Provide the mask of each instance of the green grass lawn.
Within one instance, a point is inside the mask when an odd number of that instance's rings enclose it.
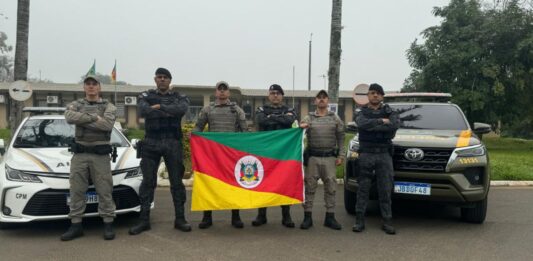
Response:
[[[488,137],[483,139],[488,149],[492,174],[491,179],[494,180],[533,180],[533,140],[528,140],[508,138],[500,138]]]

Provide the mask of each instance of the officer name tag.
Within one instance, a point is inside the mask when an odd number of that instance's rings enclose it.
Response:
[[[99,202],[98,195],[97,196],[96,192],[87,192],[86,195],[86,203],[89,204],[94,204]],[[71,201],[70,194],[66,194],[66,197],[67,205],[69,205]]]
[[[404,194],[425,195],[431,195],[431,184],[422,183],[400,182],[394,182],[394,192],[397,193]]]

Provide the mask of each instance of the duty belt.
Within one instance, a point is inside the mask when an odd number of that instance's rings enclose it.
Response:
[[[85,146],[78,143],[72,143],[70,149],[68,150],[74,153],[88,153],[100,155],[110,154],[113,152],[113,148],[109,145],[107,145]]]
[[[145,136],[146,138],[151,139],[179,139],[182,137],[180,137],[181,135],[176,132],[147,132]]]
[[[357,151],[360,153],[388,153],[390,149],[390,147],[362,147]]]
[[[337,155],[336,151],[334,150],[325,151],[309,150],[309,155],[315,157],[336,157]]]

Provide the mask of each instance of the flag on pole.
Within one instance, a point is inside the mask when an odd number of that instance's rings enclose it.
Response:
[[[115,59],[115,64],[112,70],[111,75],[111,81],[114,85],[116,82],[116,61]]]
[[[299,128],[294,128],[285,130],[241,133],[205,132],[194,132],[191,136],[191,148],[194,179],[192,198],[192,211],[209,210],[236,209],[246,209],[303,203],[304,198],[303,167],[303,130]]]
[[[87,73],[86,72],[86,77],[90,75],[94,75],[92,76],[96,75],[95,64],[95,59],[93,63],[93,64]]]

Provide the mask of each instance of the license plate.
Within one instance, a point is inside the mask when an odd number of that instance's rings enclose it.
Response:
[[[89,204],[94,204],[99,202],[98,196],[96,192],[87,192],[86,195],[86,203]],[[71,199],[69,194],[66,195],[67,205],[70,204]]]
[[[394,185],[394,192],[397,193],[405,194],[424,195],[431,195],[431,184],[422,183],[400,182],[395,182]]]

